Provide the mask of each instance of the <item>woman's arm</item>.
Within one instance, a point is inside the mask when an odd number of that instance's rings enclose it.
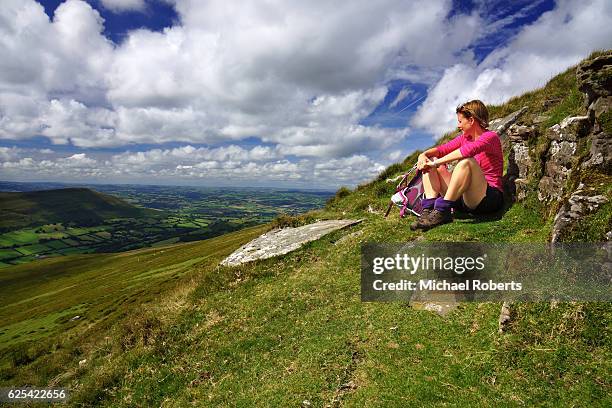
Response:
[[[462,145],[463,134],[460,134],[448,142],[445,143],[427,150],[420,155],[417,162],[417,168],[426,172],[429,168],[425,169],[425,166],[431,157],[443,157],[456,150]]]
[[[429,160],[429,158],[434,157],[438,157],[439,155],[437,147],[433,147],[425,151],[418,156],[417,163],[417,167],[419,170],[423,170],[423,168]]]
[[[460,148],[459,148],[442,157],[429,162],[428,164],[436,167],[440,165],[455,161],[464,158],[464,156],[461,152]]]

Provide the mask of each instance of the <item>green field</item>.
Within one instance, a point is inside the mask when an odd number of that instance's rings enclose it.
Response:
[[[117,186],[95,186],[105,192],[101,193],[81,188],[74,188],[23,193],[0,193],[0,215],[5,222],[0,224],[0,268],[23,263],[42,257],[50,257],[93,252],[101,253],[116,252],[154,246],[161,242],[191,241],[213,237],[243,228],[268,222],[281,212],[293,213],[323,206],[330,193],[307,193],[291,191],[263,190],[244,190],[168,187],[161,188],[142,186],[127,187]],[[274,207],[278,194],[294,204],[280,208]],[[8,188],[26,188],[29,184],[0,182],[0,189],[4,184]],[[76,215],[74,219],[61,205],[61,197]],[[134,207],[129,202],[142,206],[161,205],[165,210]],[[48,222],[42,222],[49,213],[56,214]],[[241,205],[227,205],[234,202],[241,202]],[[21,218],[15,218],[15,214],[22,214]],[[109,194],[117,194],[122,200]],[[77,206],[72,202],[81,200]],[[136,215],[127,218],[121,215]]]
[[[11,249],[0,249],[0,260],[5,259],[9,259],[17,257],[21,256],[19,255],[21,254],[16,251]]]
[[[6,233],[2,235],[2,240],[9,245],[17,244],[20,245],[27,244],[38,243],[39,239],[37,234],[35,233],[33,229],[25,229],[23,230]]]
[[[18,251],[22,254],[25,255],[29,255],[43,253],[47,252],[51,250],[50,248],[44,245],[38,244],[32,244],[34,245],[21,246],[16,249]]]
[[[60,240],[56,240],[46,243],[46,247],[47,246],[55,250],[59,249],[63,249],[67,247],[68,245]]]

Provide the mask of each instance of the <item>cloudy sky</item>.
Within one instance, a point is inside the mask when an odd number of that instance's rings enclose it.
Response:
[[[612,48],[612,4],[609,0],[579,1],[544,1],[354,0],[346,1],[238,0],[68,0],[64,1],[2,0],[0,4],[0,180],[194,185],[269,186],[332,189],[369,180],[383,168],[419,148],[427,147],[442,133],[455,127],[454,106],[475,97],[494,104],[542,85],[555,74],[578,62],[595,49]]]

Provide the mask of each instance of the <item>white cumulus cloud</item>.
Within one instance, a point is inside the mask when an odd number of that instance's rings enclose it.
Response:
[[[610,2],[599,0],[580,2],[560,1],[553,11],[543,14],[536,22],[521,29],[511,41],[478,64],[470,47],[491,35],[487,30],[505,30],[526,14],[525,10],[491,23],[480,12],[486,8],[482,3],[470,14],[449,15],[454,3],[450,0],[359,0],[342,2],[283,0],[258,1],[198,0],[170,0],[179,16],[174,25],[158,33],[144,28],[130,31],[119,45],[104,37],[105,22],[98,11],[84,0],[65,0],[49,19],[42,6],[33,0],[3,0],[0,18],[0,139],[14,140],[43,136],[55,144],[71,144],[85,151],[85,156],[40,159],[41,152],[4,152],[3,171],[33,170],[65,177],[79,174],[126,181],[135,174],[154,180],[174,177],[203,180],[240,179],[244,182],[279,180],[318,184],[359,183],[372,176],[379,167],[402,157],[397,147],[411,137],[411,129],[369,125],[366,119],[387,97],[392,81],[407,80],[429,86],[429,93],[412,124],[438,134],[454,126],[454,105],[476,97],[493,104],[541,84],[597,47],[609,47],[612,36]],[[103,7],[115,12],[147,9],[145,0],[101,0]],[[406,86],[390,104],[395,108],[411,98],[414,90]],[[102,147],[124,148],[125,153],[98,155],[89,152]],[[156,145],[169,142],[184,147],[139,149],[135,145]],[[262,146],[243,148],[256,140]],[[60,165],[71,170],[62,173]]]
[[[561,0],[553,10],[545,13],[534,23],[522,29],[508,45],[492,52],[480,64],[460,63],[447,68],[438,83],[429,90],[427,98],[417,112],[412,123],[428,130],[438,136],[456,126],[455,107],[461,103],[473,99],[480,99],[489,104],[499,104],[511,97],[542,86],[556,74],[577,63],[593,50],[612,46],[612,3],[605,0],[596,0],[580,2]]]
[[[103,36],[104,21],[98,12],[82,0],[68,0],[58,7],[52,19],[46,16],[42,7],[33,1],[8,0],[0,14],[8,23],[3,33],[4,66],[0,66],[0,137],[16,140],[43,134],[58,144],[70,143],[82,147],[125,146],[136,143],[180,142],[215,144],[255,137],[277,145],[289,154],[310,156],[322,153],[329,157],[368,152],[399,136],[397,131],[372,128],[360,124],[386,96],[386,82],[408,72],[407,66],[436,68],[442,61],[450,63],[457,59],[455,51],[464,47],[476,36],[477,16],[461,16],[445,21],[452,4],[449,0],[418,1],[408,8],[401,0],[358,1],[334,4],[324,1],[303,2],[299,1],[241,2],[176,0],[179,23],[158,33],[145,29],[131,31],[120,45],[115,45]],[[105,0],[102,4],[114,11],[143,7],[143,1]]]
[[[104,7],[115,12],[131,11],[136,10],[141,10],[145,9],[146,5],[144,0],[100,0]]]

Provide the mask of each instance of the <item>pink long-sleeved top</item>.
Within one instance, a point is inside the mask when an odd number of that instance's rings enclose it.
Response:
[[[502,178],[503,172],[503,155],[501,143],[499,136],[494,131],[486,131],[475,141],[470,139],[463,133],[448,142],[437,147],[440,157],[443,157],[459,148],[463,157],[472,157],[477,161],[483,172],[486,180],[489,185],[498,189],[503,192]]]

